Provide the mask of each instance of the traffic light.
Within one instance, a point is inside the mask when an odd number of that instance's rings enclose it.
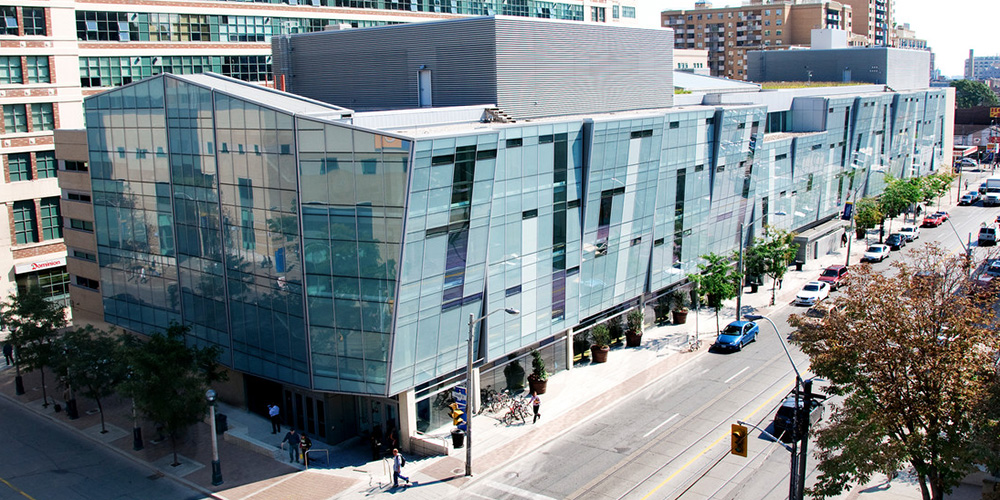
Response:
[[[748,433],[747,427],[739,424],[732,424],[731,429],[731,454],[738,455],[742,457],[747,457]]]
[[[460,404],[456,402],[449,405],[451,409],[449,415],[453,420],[453,425],[457,426],[463,424],[464,420],[461,416],[465,414],[460,408]]]

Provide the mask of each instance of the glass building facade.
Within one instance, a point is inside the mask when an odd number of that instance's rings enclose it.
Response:
[[[392,127],[393,133],[354,126],[349,111],[219,77],[161,75],[85,99],[105,320],[145,334],[177,321],[192,326],[191,342],[223,347],[222,363],[240,372],[314,392],[387,397],[414,390],[418,408],[458,382],[465,366],[468,319],[510,306],[521,311],[518,316],[494,315],[477,326],[473,348],[484,367],[498,367],[512,356],[565,339],[564,333],[680,284],[707,252],[726,253],[738,248],[740,223],[802,230],[834,218],[858,186],[847,173],[881,167],[897,177],[926,174],[942,163],[945,90],[830,97],[797,97],[785,121],[800,128],[792,133],[764,134],[770,116],[765,106],[701,106],[513,123],[439,127]],[[552,367],[565,366],[564,349],[548,349]],[[867,192],[880,191],[882,175],[870,175]],[[503,379],[486,370],[484,380]]]

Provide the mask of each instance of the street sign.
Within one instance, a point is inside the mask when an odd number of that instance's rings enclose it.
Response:
[[[846,202],[844,208],[843,213],[841,217],[842,220],[851,220],[853,212],[853,202]]]
[[[453,390],[453,396],[457,407],[456,409],[461,412],[460,415],[465,413],[465,417],[460,420],[460,422],[456,422],[457,428],[463,431],[466,431],[466,419],[472,417],[467,414],[467,401],[465,388],[461,386],[456,386]],[[453,418],[455,417],[449,414]]]
[[[993,118],[1000,118],[1000,107],[991,107],[990,110],[990,117]]]

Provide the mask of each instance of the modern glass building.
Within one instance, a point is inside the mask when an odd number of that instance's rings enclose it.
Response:
[[[252,410],[262,410],[266,400],[280,399],[297,425],[333,443],[379,426],[399,426],[405,447],[422,431],[442,426],[447,415],[439,408],[453,387],[465,380],[467,320],[510,306],[520,315],[495,314],[479,324],[473,338],[480,386],[504,387],[503,366],[538,347],[553,371],[571,362],[573,334],[607,317],[646,304],[682,282],[707,252],[726,253],[738,248],[740,223],[804,231],[834,219],[856,189],[881,190],[882,173],[871,173],[865,186],[853,185],[848,172],[876,167],[898,177],[924,175],[946,162],[946,89],[896,93],[838,87],[784,95],[784,105],[697,105],[536,118],[518,122],[489,121],[484,105],[361,113],[211,74],[157,76],[85,99],[95,224],[105,321],[145,334],[177,321],[191,326],[191,343],[223,347],[222,363],[234,371],[231,390]]]

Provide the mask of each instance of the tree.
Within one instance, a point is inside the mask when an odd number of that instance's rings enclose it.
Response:
[[[851,484],[864,484],[876,473],[896,471],[907,461],[915,468],[924,500],[940,499],[967,474],[973,464],[985,461],[973,445],[979,428],[997,415],[980,410],[997,375],[993,355],[1000,346],[995,330],[995,314],[991,307],[996,294],[963,293],[974,289],[965,270],[963,256],[951,256],[934,243],[912,254],[913,262],[895,261],[893,273],[880,274],[865,264],[852,271],[845,295],[837,299],[838,306],[819,323],[794,315],[789,322],[798,329],[794,340],[809,357],[812,371],[830,382],[828,391],[845,399],[834,408],[828,425],[817,432],[819,478],[810,493],[821,498],[836,495]]]
[[[789,265],[797,255],[797,247],[794,243],[795,233],[788,232],[780,229],[767,226],[764,231],[764,237],[759,243],[755,241],[746,251],[745,262],[749,264],[746,269],[752,270],[754,275],[765,275],[773,279],[771,305],[775,304],[775,298],[777,285],[786,273]]]
[[[884,229],[885,219],[892,219],[897,217],[913,204],[921,201],[923,197],[923,192],[920,186],[920,180],[917,178],[905,179],[897,179],[887,176],[885,189],[878,199],[879,208],[885,218],[881,223]],[[887,232],[891,231],[891,220],[890,222],[889,231],[882,231]]]
[[[724,301],[735,298],[742,279],[740,273],[734,268],[730,259],[713,253],[701,257],[706,261],[697,265],[701,273],[688,275],[689,280],[695,283],[697,292],[702,299],[706,301],[709,306],[715,309],[717,328],[717,334],[721,331],[719,323],[719,312]]]
[[[58,330],[66,326],[67,322],[63,308],[56,303],[49,301],[44,293],[37,287],[31,287],[26,290],[11,295],[4,303],[0,304],[0,318],[10,331],[9,340],[16,350],[16,363],[19,371],[22,366],[29,372],[38,369],[41,376],[43,406],[48,407],[44,367],[52,365],[58,354],[55,343],[59,335]]]
[[[940,197],[948,193],[955,178],[954,175],[947,173],[936,173],[921,178],[920,183],[920,187],[922,195],[922,202],[929,203],[935,200],[940,201]]]
[[[955,80],[950,83],[951,86],[956,88],[956,104],[958,108],[969,108],[981,106],[1000,106],[1000,100],[995,92],[982,82],[971,80]]]
[[[225,379],[225,373],[218,369],[216,362],[222,350],[217,346],[202,348],[185,346],[184,337],[191,328],[172,323],[164,333],[155,333],[145,342],[123,339],[122,350],[131,375],[118,386],[123,393],[133,398],[136,409],[146,418],[162,425],[173,443],[174,465],[178,464],[176,444],[180,433],[203,418],[209,408],[203,394],[211,382]]]
[[[862,238],[866,232],[882,222],[885,217],[881,210],[877,201],[872,198],[863,198],[857,201],[854,208],[854,220],[856,228],[856,235],[858,239]]]
[[[108,332],[87,325],[86,327],[68,331],[61,336],[60,343],[64,352],[62,363],[67,375],[67,381],[79,390],[81,394],[95,401],[101,416],[102,433],[106,433],[102,399],[114,394],[115,387],[124,380],[125,362],[119,357],[118,340]]]

